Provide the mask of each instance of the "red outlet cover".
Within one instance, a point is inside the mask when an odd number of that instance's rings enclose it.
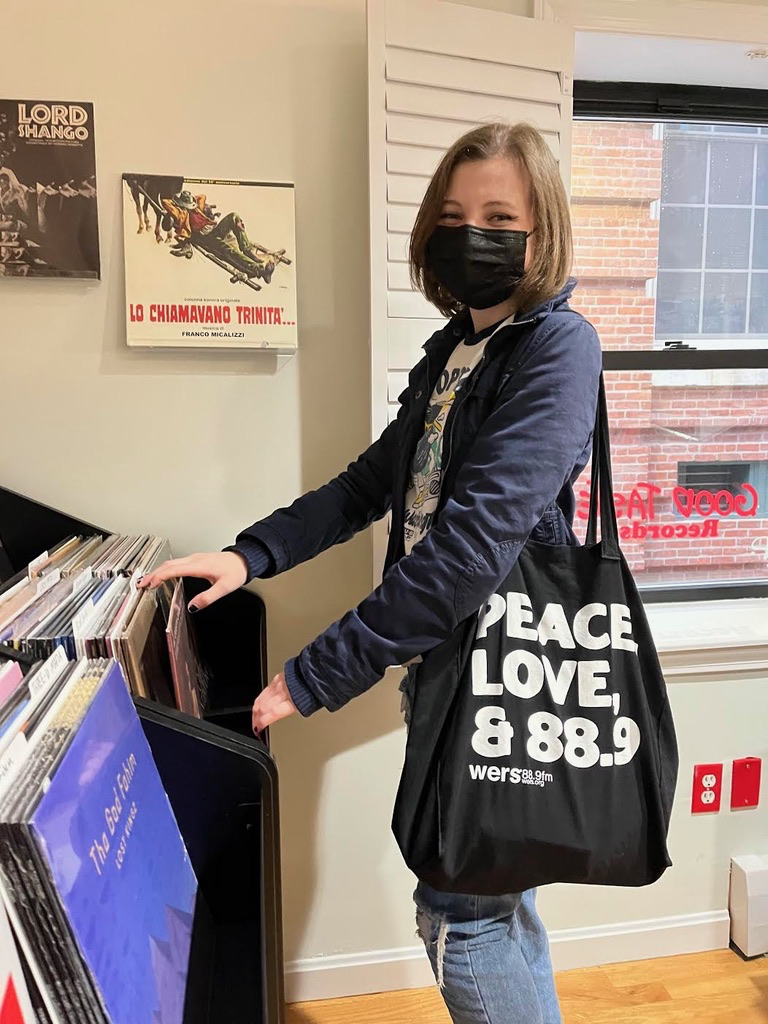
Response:
[[[692,802],[692,813],[715,813],[719,812],[721,804],[723,764],[702,764],[694,766],[694,776]]]
[[[760,794],[762,763],[761,758],[751,757],[734,760],[732,772],[731,809],[753,808],[758,806]]]

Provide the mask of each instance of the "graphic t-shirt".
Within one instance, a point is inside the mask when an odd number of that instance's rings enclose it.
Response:
[[[406,495],[404,537],[406,555],[424,537],[432,524],[439,501],[442,479],[442,464],[444,431],[449,414],[457,394],[481,359],[489,337],[487,333],[483,339],[469,345],[464,340],[456,346],[438,380],[426,411],[424,433],[419,443],[412,463],[409,487]]]

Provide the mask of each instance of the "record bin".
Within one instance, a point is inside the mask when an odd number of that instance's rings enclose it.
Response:
[[[255,693],[266,684],[266,620],[263,600],[244,589],[227,596],[192,619],[201,653],[210,669],[209,710],[201,721],[151,701],[136,698],[135,705],[200,883],[200,894],[195,919],[184,1024],[282,1024],[284,1008],[278,785],[277,769],[269,750],[269,737],[257,741],[250,728],[250,709]],[[0,487],[0,583],[22,569],[33,559],[71,534],[113,533],[7,489]],[[206,586],[198,580],[184,580],[189,599]],[[238,645],[226,642],[232,635],[240,638]]]

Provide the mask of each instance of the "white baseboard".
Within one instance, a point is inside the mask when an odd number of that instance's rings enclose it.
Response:
[[[665,957],[727,948],[730,940],[730,918],[727,910],[717,911],[578,929],[567,929],[550,933],[553,965],[556,971],[561,971],[624,962]]]
[[[285,979],[285,998],[288,1003],[327,999],[406,989],[426,988],[434,984],[434,978],[423,945],[396,949],[381,950],[345,955],[337,955],[294,961],[286,964]]]
[[[678,955],[727,948],[729,943],[729,916],[726,910],[602,926],[555,931],[550,933],[553,963],[556,971],[614,963]],[[434,982],[430,966],[422,946],[415,946],[299,960],[286,964],[286,1001],[293,1003],[431,986]]]

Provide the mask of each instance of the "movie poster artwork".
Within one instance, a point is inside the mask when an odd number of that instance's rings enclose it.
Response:
[[[0,277],[54,277],[99,279],[100,271],[93,104],[84,102],[0,99]]]
[[[294,186],[286,183],[267,183],[128,173],[123,175],[127,341],[129,345],[189,348],[258,348],[290,353],[297,349]]]

